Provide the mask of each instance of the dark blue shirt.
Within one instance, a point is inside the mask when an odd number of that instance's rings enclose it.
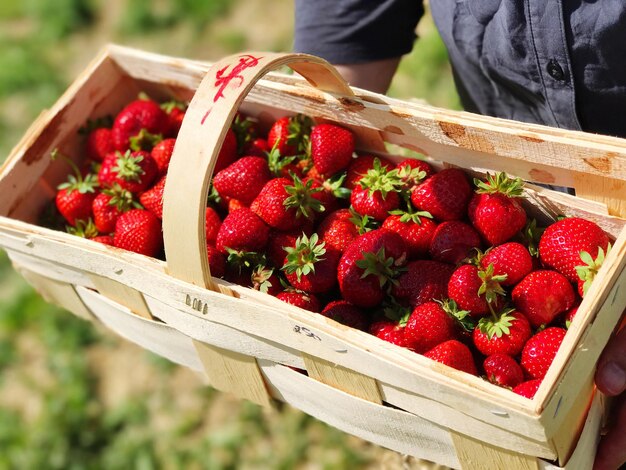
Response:
[[[626,0],[435,0],[430,2],[433,17],[448,50],[459,95],[466,110],[492,116],[617,136],[626,137]],[[295,50],[321,56],[334,63],[349,64],[396,57],[409,52],[415,39],[414,29],[423,12],[422,2],[413,0],[296,0],[296,21]]]

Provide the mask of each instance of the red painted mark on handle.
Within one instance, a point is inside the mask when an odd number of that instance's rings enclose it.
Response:
[[[212,107],[208,109],[202,118],[200,124],[203,125],[208,117],[212,110]]]
[[[244,55],[239,57],[239,62],[233,66],[232,70],[227,75],[226,72],[230,65],[228,65],[216,72],[216,77],[215,86],[219,87],[213,98],[213,103],[224,97],[224,92],[227,86],[236,79],[238,83],[234,83],[234,88],[238,88],[243,84],[244,80],[243,76],[241,74],[245,69],[254,67],[258,65],[259,61],[262,57],[255,57],[251,55]]]

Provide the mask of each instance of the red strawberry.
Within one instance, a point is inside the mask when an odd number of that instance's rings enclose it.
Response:
[[[565,336],[566,330],[562,328],[555,327],[551,327],[537,333],[528,340],[522,351],[521,358],[521,365],[528,376],[534,379],[543,379],[552,363]]]
[[[373,335],[383,340],[401,347],[406,347],[407,344],[404,333],[404,328],[397,323],[392,321],[385,320],[374,323],[370,327],[369,332]]]
[[[253,252],[257,252],[263,249],[267,243],[269,233],[269,229],[259,217],[249,209],[240,209],[228,214],[222,223],[217,234],[216,247],[222,253],[227,254],[229,249],[234,251]]]
[[[388,216],[382,224],[383,228],[396,232],[403,238],[407,246],[408,254],[408,258],[411,260],[425,257],[428,253],[431,241],[436,231],[437,224],[430,219],[430,214],[422,212],[410,213],[407,212],[401,215],[393,214]]]
[[[100,193],[96,197],[93,202],[92,207],[95,225],[98,231],[102,233],[110,233],[114,232],[117,219],[120,214],[134,208],[140,209],[141,207],[136,201],[130,191],[121,188],[119,185],[115,184],[110,188],[106,188]]]
[[[349,192],[341,186],[343,178],[336,180],[331,179],[327,180],[320,180],[314,179],[310,187],[317,191],[313,193],[312,197],[320,202],[326,213],[334,212],[340,208],[340,199],[347,198]],[[302,182],[306,184],[310,179],[307,175]]]
[[[95,225],[91,219],[83,220],[77,219],[74,226],[67,226],[66,229],[67,233],[84,238],[88,239],[92,239],[98,236],[98,230]]]
[[[394,232],[384,229],[377,229],[359,236],[344,252],[340,260],[337,272],[340,289],[344,299],[360,307],[372,307],[381,303],[385,296],[385,292],[383,288],[397,276],[398,270],[406,261],[406,247],[401,237]]]
[[[167,131],[169,123],[167,115],[156,102],[149,100],[139,99],[128,104],[115,118],[112,129],[112,138],[115,149],[122,152],[128,150],[130,143],[130,138],[138,135],[143,128],[151,134],[163,134]]]
[[[579,278],[575,267],[585,265],[581,257],[581,252],[588,252],[592,259],[597,259],[599,247],[606,253],[609,243],[608,235],[595,223],[581,218],[572,217],[560,220],[546,228],[541,237],[539,244],[539,250],[540,258],[544,266],[555,269],[568,278],[570,282],[577,282]]]
[[[500,301],[498,297],[506,294],[500,285],[501,277],[494,275],[492,265],[486,270],[480,269],[473,265],[466,264],[459,267],[455,270],[450,279],[448,285],[448,296],[457,303],[458,307],[463,310],[468,310],[472,316],[477,317],[485,314],[491,311],[488,304],[491,304],[493,310],[497,309]]]
[[[221,218],[215,210],[211,207],[207,207],[205,216],[206,222],[206,239],[207,243],[211,244],[215,244],[217,239],[217,235],[221,226],[222,222]]]
[[[283,117],[275,121],[268,134],[267,143],[270,148],[276,147],[282,157],[291,156],[304,151],[304,142],[303,137],[311,132],[312,120],[304,115],[297,115],[295,116]]]
[[[283,266],[284,260],[287,254],[286,248],[291,248],[295,247],[297,238],[303,234],[302,230],[296,229],[286,232],[279,231],[274,229],[270,229],[266,251],[266,253],[269,259],[274,266],[279,268]]]
[[[297,292],[284,291],[275,296],[280,300],[303,309],[318,313],[320,312],[321,308],[320,302],[313,294],[309,294]]]
[[[504,354],[494,354],[487,357],[483,363],[483,368],[488,381],[500,386],[510,388],[516,387],[524,381],[524,375],[521,366],[511,356]]]
[[[355,148],[354,137],[351,131],[332,124],[318,124],[311,129],[310,140],[311,157],[313,162],[320,174],[327,178],[342,170],[346,169],[350,163]]]
[[[555,271],[543,270],[537,270],[527,275],[512,291],[512,299],[516,308],[526,316],[533,327],[551,323],[556,316],[568,310],[575,304],[575,294],[571,285],[563,275]]]
[[[221,146],[215,166],[213,172],[215,174],[228,166],[237,160],[238,156],[237,151],[237,142],[235,134],[232,129],[228,129]]]
[[[161,251],[163,244],[163,240],[161,230],[161,222],[152,212],[140,209],[133,209],[120,215],[116,222],[114,238],[114,246],[148,256],[154,257]]]
[[[226,259],[224,255],[214,246],[210,244],[207,244],[207,248],[209,268],[212,276],[217,277],[223,278],[225,274],[226,270]]]
[[[427,179],[413,190],[411,194],[411,201],[415,207],[421,210],[429,212],[432,216],[441,221],[452,220],[459,220],[465,217],[468,204],[472,194],[472,190],[464,172],[458,169],[452,168],[445,169]]]
[[[532,258],[527,248],[522,244],[515,242],[508,242],[490,249],[480,260],[480,263],[483,268],[487,268],[491,263],[494,267],[494,274],[498,276],[502,275],[506,275],[506,279],[501,281],[502,286],[512,286],[518,283],[528,274],[533,270],[533,263]]]
[[[342,252],[359,236],[359,229],[354,222],[354,214],[348,209],[340,209],[328,214],[322,221],[319,226],[317,231],[321,239],[325,242],[327,247]]]
[[[499,172],[494,176],[489,174],[487,182],[483,182],[477,179],[474,180],[477,188],[468,206],[468,214],[473,225],[490,245],[499,245],[509,240],[526,225],[526,213],[519,200],[522,196],[524,182],[520,178],[512,179],[508,178],[505,173]]]
[[[470,256],[473,250],[481,247],[481,240],[479,235],[472,226],[460,221],[446,221],[437,226],[432,238],[429,249],[431,257],[435,260],[452,264],[458,264],[464,259]]]
[[[144,208],[151,211],[160,219],[162,219],[163,207],[163,194],[165,186],[166,178],[164,175],[156,184],[147,190],[140,194],[139,199]]]
[[[565,320],[565,325],[568,330],[578,310],[579,306],[577,305],[566,312],[564,320]]]
[[[58,210],[68,223],[73,226],[77,220],[90,218],[92,214],[92,206],[93,202],[96,197],[95,188],[98,184],[95,176],[89,173],[86,177],[70,175],[67,182],[58,186],[58,191],[55,198],[55,203]]]
[[[304,234],[296,240],[295,247],[286,247],[287,255],[282,269],[285,271],[287,280],[298,290],[311,293],[322,293],[331,290],[337,282],[337,265],[339,261],[339,253],[333,250],[326,250],[324,242],[320,242],[316,233],[309,238]]]
[[[322,311],[321,314],[337,322],[350,327],[364,331],[368,330],[369,322],[368,317],[364,311],[356,306],[344,300],[338,300],[330,302]]]
[[[402,183],[395,170],[389,171],[383,167],[378,159],[375,159],[373,168],[369,170],[367,174],[360,179],[358,184],[354,188],[350,199],[352,206],[356,212],[364,216],[369,216],[382,223],[388,216],[390,212],[398,209],[400,202],[400,198],[399,193]]]
[[[542,379],[534,379],[522,383],[518,385],[513,388],[513,392],[526,398],[533,399],[542,382]]]
[[[166,137],[176,137],[179,131],[183,121],[187,107],[186,104],[175,100],[160,104],[167,115],[167,129],[165,132]]]
[[[515,356],[521,352],[524,345],[531,335],[531,331],[529,323],[525,316],[510,309],[488,317],[481,318],[473,333],[473,342],[477,349],[484,355],[501,354],[506,354],[511,356]]]
[[[242,154],[246,156],[252,156],[265,157],[268,152],[270,152],[271,148],[266,140],[261,138],[256,138],[245,143],[242,150]]]
[[[359,155],[357,158],[353,159],[348,167],[346,177],[344,181],[344,186],[350,190],[354,189],[361,178],[366,175],[369,170],[374,168],[374,162],[377,158],[380,162],[381,167],[386,169],[389,171],[393,170],[395,165],[391,162],[384,158],[371,155]]]
[[[456,326],[453,317],[444,310],[443,306],[436,302],[426,302],[416,307],[412,312],[409,317],[405,327],[405,335],[407,347],[418,353],[422,354],[430,350],[439,344],[452,339],[456,338]]]
[[[85,145],[85,150],[88,158],[99,162],[103,161],[106,155],[115,150],[113,143],[111,129],[104,127],[98,127],[89,132]]]
[[[428,178],[434,174],[434,171],[430,165],[425,161],[413,158],[408,158],[403,160],[397,164],[397,168],[399,169],[401,174],[406,174],[411,173],[415,174],[410,170],[417,170],[426,174],[419,180],[424,180]],[[406,168],[410,171],[402,171],[403,168]]]
[[[424,356],[458,370],[474,375],[478,375],[477,371],[471,351],[465,344],[453,339],[444,342],[438,345],[424,354]]]
[[[320,202],[312,196],[322,188],[312,188],[313,181],[309,180],[306,184],[296,177],[292,180],[285,178],[276,178],[269,181],[263,188],[251,205],[251,209],[270,226],[277,229],[286,231],[303,226],[307,219],[312,219],[315,212],[320,212],[324,210]]]
[[[167,172],[171,158],[174,148],[176,140],[172,138],[164,139],[153,147],[150,154],[157,166],[159,175],[164,176]]]
[[[113,236],[107,235],[101,235],[91,238],[91,240],[102,244],[110,246],[114,246],[114,240]]]
[[[247,205],[251,204],[261,191],[265,185],[272,177],[266,160],[260,157],[248,156],[239,159],[227,167],[216,174],[213,179],[213,184],[220,195],[238,199]]]
[[[123,188],[135,193],[141,192],[147,189],[152,183],[158,175],[158,170],[156,164],[148,152],[142,151],[131,152],[129,151],[124,154],[116,153],[108,154],[105,158],[98,174],[98,178],[102,187],[110,187],[117,183]]]
[[[408,302],[412,309],[425,302],[436,300],[443,300],[447,295],[447,288],[449,280],[454,270],[454,266],[430,260],[417,260],[409,263],[406,267],[406,272],[399,277],[397,284],[392,287],[392,294],[400,301]]]

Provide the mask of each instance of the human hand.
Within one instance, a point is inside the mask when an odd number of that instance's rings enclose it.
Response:
[[[626,338],[626,328],[623,328],[618,334],[609,341],[600,358],[595,376],[595,381],[598,388],[605,395],[615,397],[611,412],[612,423],[606,435],[601,438],[593,469],[597,470],[615,470],[626,462]]]

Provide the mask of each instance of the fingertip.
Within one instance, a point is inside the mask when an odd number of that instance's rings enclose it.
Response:
[[[607,361],[599,366],[595,379],[597,387],[606,395],[613,396],[621,394],[626,388],[626,372],[621,365],[613,361]]]

